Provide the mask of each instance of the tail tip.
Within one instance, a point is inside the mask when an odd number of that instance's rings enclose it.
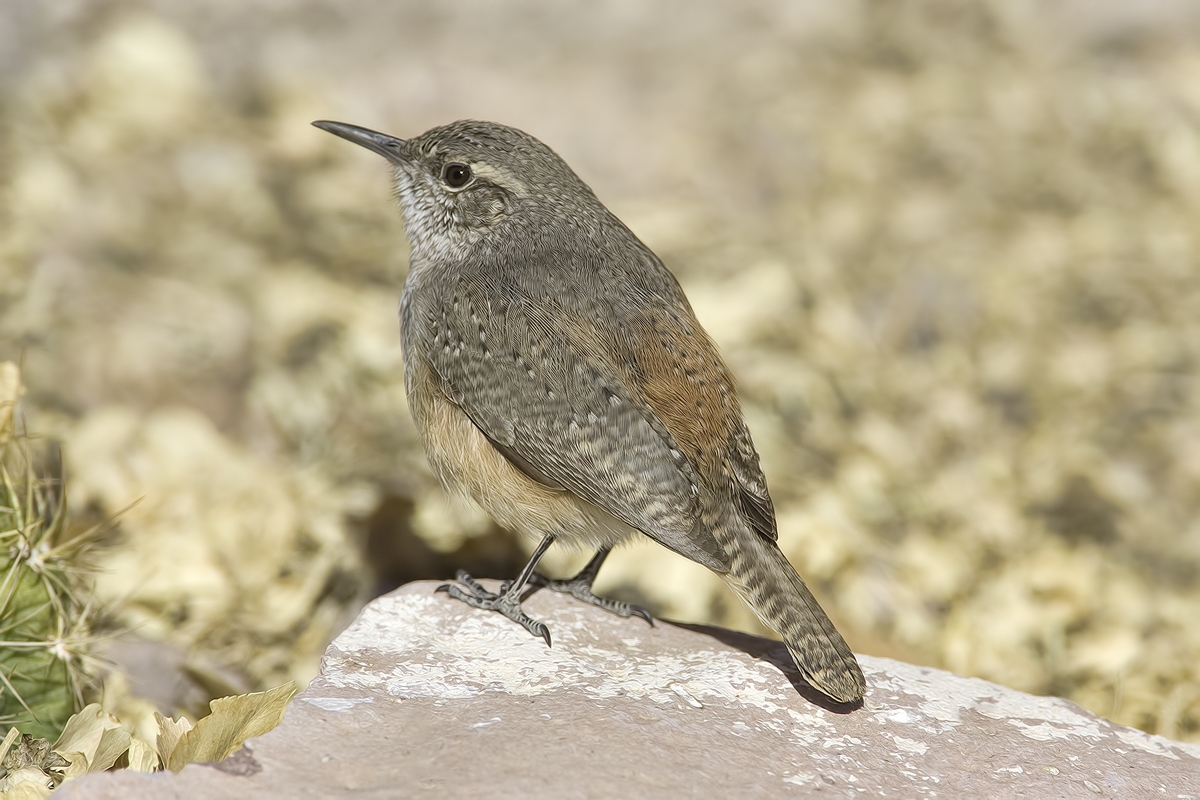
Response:
[[[865,696],[866,684],[864,676],[855,658],[845,662],[816,671],[801,669],[801,673],[812,686],[830,699],[842,705],[850,705],[860,703]]]

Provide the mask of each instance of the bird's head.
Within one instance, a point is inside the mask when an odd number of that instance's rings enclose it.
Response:
[[[393,165],[397,192],[414,256],[436,257],[440,254],[459,254],[497,229],[507,227],[509,240],[521,230],[531,230],[520,219],[537,219],[541,229],[553,228],[556,221],[569,225],[585,224],[590,215],[604,212],[591,191],[553,151],[537,139],[517,129],[490,122],[465,120],[434,128],[408,141],[347,123],[317,120],[313,125],[380,154]]]

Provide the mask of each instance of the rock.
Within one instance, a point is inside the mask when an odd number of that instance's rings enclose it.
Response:
[[[478,611],[434,592],[434,583],[414,583],[373,601],[327,651],[320,676],[294,702],[281,725],[220,764],[190,765],[178,774],[96,773],[64,785],[55,796],[66,798],[378,798],[402,796],[457,797],[781,796],[1002,797],[1200,797],[1200,748],[1113,724],[1063,699],[1031,696],[987,682],[881,658],[861,657],[869,688],[864,706],[850,711],[825,705],[800,682],[785,650],[778,642],[716,628],[619,618],[543,590],[526,604],[531,615],[547,621],[555,641],[551,649],[497,614]]]

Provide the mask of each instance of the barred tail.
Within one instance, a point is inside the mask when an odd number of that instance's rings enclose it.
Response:
[[[861,700],[865,691],[865,679],[854,654],[778,546],[743,527],[744,534],[736,536],[736,544],[728,549],[734,553],[730,572],[722,576],[763,622],[782,636],[802,676],[812,685],[836,701],[849,703]]]

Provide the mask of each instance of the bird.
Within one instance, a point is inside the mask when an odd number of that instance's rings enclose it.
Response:
[[[550,147],[521,130],[493,122],[462,119],[405,140],[349,123],[321,120],[312,125],[383,156],[390,164],[411,254],[399,311],[405,385],[411,412],[431,468],[447,489],[473,498],[501,526],[539,541],[520,575],[491,592],[464,571],[437,590],[477,608],[499,612],[551,645],[549,628],[526,614],[520,600],[530,586],[550,587],[621,616],[651,616],[636,606],[594,595],[591,583],[613,547],[642,535],[715,572],[785,643],[803,679],[836,703],[860,703],[867,687],[857,658],[778,545],[775,511],[730,372],[669,269]],[[578,576],[552,581],[536,571],[537,563],[555,541],[596,553]]]

